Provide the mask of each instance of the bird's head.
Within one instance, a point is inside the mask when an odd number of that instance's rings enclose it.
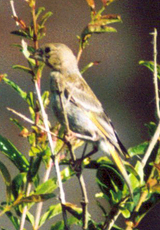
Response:
[[[65,70],[65,69],[69,70],[76,66],[77,69],[77,63],[76,58],[70,48],[63,44],[59,43],[47,43],[35,51],[33,55],[30,56],[30,58],[32,58],[36,60],[44,62],[47,65],[51,68],[57,71]]]

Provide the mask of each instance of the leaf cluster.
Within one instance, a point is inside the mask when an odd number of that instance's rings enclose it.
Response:
[[[82,162],[78,159],[74,165],[70,155],[70,148],[64,140],[65,130],[58,124],[50,128],[55,146],[55,155],[59,157],[59,162],[63,167],[61,173],[62,183],[69,181],[72,177],[79,176],[76,169],[77,165],[80,161],[82,173],[84,168],[87,170],[96,170],[96,182],[99,186],[100,192],[94,195],[97,202],[97,207],[101,210],[104,220],[100,222],[96,222],[92,217],[88,211],[84,213],[84,205],[80,207],[73,203],[66,202],[63,206],[57,198],[58,183],[56,177],[49,178],[47,181],[42,181],[40,177],[40,170],[43,165],[47,171],[50,165],[54,166],[54,162],[51,161],[51,152],[48,142],[47,133],[44,129],[44,124],[41,114],[39,102],[34,92],[26,92],[5,75],[1,75],[0,79],[8,85],[27,103],[30,114],[30,119],[28,119],[22,114],[17,112],[16,114],[27,121],[31,123],[30,129],[19,120],[11,117],[13,124],[17,126],[21,137],[27,139],[29,148],[28,155],[28,159],[25,153],[20,152],[12,142],[0,134],[0,153],[7,157],[18,171],[16,175],[12,176],[7,166],[0,160],[0,171],[5,185],[6,193],[6,200],[0,203],[0,217],[5,214],[9,219],[16,230],[20,229],[21,223],[21,218],[25,207],[27,206],[26,221],[30,222],[33,229],[35,229],[36,216],[32,213],[31,209],[35,204],[49,200],[51,204],[41,215],[39,220],[37,229],[46,224],[47,220],[53,218],[53,223],[50,230],[64,229],[64,220],[57,221],[57,216],[63,213],[63,208],[71,215],[67,220],[68,226],[75,225],[80,225],[84,230],[84,215],[86,215],[88,230],[99,229],[123,229],[112,220],[116,220],[121,213],[124,217],[126,226],[132,226],[132,229],[137,229],[138,225],[143,218],[155,205],[159,203],[160,193],[160,165],[159,156],[160,150],[158,141],[152,153],[153,157],[150,162],[143,168],[141,160],[150,142],[147,141],[129,149],[130,161],[134,160],[135,164],[126,163],[126,167],[131,181],[133,192],[133,197],[131,197],[123,178],[112,163],[107,157],[99,157],[95,160],[88,158],[84,158]],[[19,24],[19,28],[11,33],[33,43],[32,46],[26,47],[24,43],[15,45],[27,60],[29,66],[14,65],[12,69],[22,71],[28,74],[32,82],[38,81],[39,86],[44,65],[29,58],[30,54],[37,48],[38,41],[44,37],[46,33],[46,22],[52,14],[51,12],[44,13],[46,8],[40,7],[35,11],[36,0],[29,0],[28,5],[31,10],[32,19],[29,25],[15,15],[13,19]],[[90,38],[94,34],[99,34],[107,32],[116,32],[116,29],[107,25],[123,21],[119,15],[111,14],[104,14],[107,8],[114,0],[101,0],[102,6],[100,10],[96,10],[96,5],[94,0],[86,0],[90,10],[91,20],[83,30],[80,36],[78,36],[79,46],[79,53],[77,59],[79,59]],[[42,95],[42,101],[45,109],[50,103],[49,92],[45,91]],[[153,137],[156,127],[156,123],[152,122],[147,124],[149,135]],[[83,142],[75,139],[72,143],[72,150],[74,151],[81,146]],[[139,63],[146,66],[153,72],[153,62],[142,61]],[[94,65],[99,63],[93,61],[84,67],[83,72]],[[26,191],[31,183],[32,187],[29,194]],[[109,211],[105,205],[107,201],[111,207]],[[158,78],[160,78],[160,68],[158,64]]]

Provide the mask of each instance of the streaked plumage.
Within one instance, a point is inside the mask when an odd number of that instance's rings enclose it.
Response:
[[[60,123],[64,125],[64,115],[62,105],[63,104],[66,115],[69,123],[69,127],[71,131],[73,131],[78,138],[91,142],[103,151],[111,159],[112,159],[124,178],[131,192],[131,188],[129,179],[121,158],[126,154],[126,151],[119,139],[114,129],[110,120],[104,111],[100,102],[95,95],[82,76],[78,68],[77,62],[76,58],[73,53],[66,45],[58,43],[50,43],[44,45],[34,53],[34,59],[45,62],[51,69],[51,74],[50,72],[51,79],[50,83],[51,87],[52,97],[52,104],[53,110]],[[60,96],[61,95],[62,102],[61,104]]]

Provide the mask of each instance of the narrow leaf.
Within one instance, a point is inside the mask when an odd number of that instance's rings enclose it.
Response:
[[[50,230],[64,230],[64,221],[59,221],[57,222],[51,226]],[[80,221],[76,218],[72,216],[73,217],[68,218],[67,221],[69,226],[74,225],[72,224],[80,225],[81,221]]]
[[[11,180],[11,176],[6,166],[0,161],[0,171],[3,179],[6,186],[7,196],[7,200],[9,203],[11,196],[11,184],[12,184]]]
[[[19,194],[22,194],[24,190],[25,185],[27,181],[27,173],[25,172],[21,173],[18,173],[14,178],[12,182],[12,192],[15,200],[16,199],[19,197]]]
[[[113,32],[117,32],[117,30],[115,28],[100,24],[95,24],[97,23],[93,24],[89,24],[88,27],[88,33],[98,33]]]
[[[25,127],[21,125],[17,119],[11,118],[10,119],[20,130],[20,131],[24,130]]]
[[[16,230],[19,230],[20,226],[20,220],[9,211],[5,213],[12,223]]]
[[[62,208],[60,202],[59,204],[53,205],[51,205],[48,209],[43,215],[40,220],[39,226],[41,226],[48,220],[56,216],[62,212]]]
[[[36,16],[35,20],[37,20],[41,13],[45,11],[45,7],[39,7],[36,11]]]
[[[36,194],[21,198],[22,199],[17,198],[17,199],[13,204],[13,206],[16,206],[23,203],[36,203],[43,202],[51,198],[55,197],[56,196],[52,193],[48,193],[50,194],[40,194],[38,195]]]
[[[53,192],[56,188],[57,189],[58,184],[57,186],[57,179],[55,178],[51,178],[53,179],[50,179],[47,181],[39,185],[36,189],[36,190],[34,194],[42,194],[49,193]]]
[[[0,151],[2,151],[2,153],[8,157],[21,172],[25,172],[28,171],[29,163],[28,161],[22,153],[18,151],[18,150],[9,140],[4,137],[0,135]]]
[[[152,61],[146,61],[142,60],[138,63],[141,65],[145,66],[153,72],[154,72],[154,62]],[[158,77],[160,80],[160,65],[157,64]]]
[[[100,26],[109,25],[107,24],[122,22],[121,16],[119,15],[113,14],[109,14],[107,15],[99,15],[96,17],[95,18],[91,24],[94,23],[92,24],[102,25]]]
[[[24,66],[18,65],[13,65],[12,68],[15,69],[21,70],[30,74],[33,74],[33,71],[29,68]]]
[[[23,37],[28,38],[28,34],[24,31],[23,30],[19,30],[17,31],[12,31],[11,34],[12,34]]]
[[[136,146],[129,148],[128,151],[129,155],[132,157],[135,155],[143,155],[145,152],[148,146],[148,141],[144,142]]]
[[[5,83],[12,87],[24,100],[26,100],[27,94],[27,93],[20,88],[17,84],[5,77],[3,79]]]
[[[95,65],[97,65],[101,62],[96,61],[95,62],[91,62],[87,65],[81,70],[81,74],[82,74],[90,68]]]
[[[33,215],[32,215],[28,210],[26,214],[28,219],[32,225],[33,227],[34,225],[34,219],[35,219]]]
[[[48,18],[52,16],[54,14],[52,12],[48,12],[44,15],[43,15],[42,19],[39,23],[39,24],[41,27],[44,26],[44,25],[48,19]]]
[[[46,107],[49,103],[50,102],[49,97],[49,91],[45,91],[42,96],[42,99],[43,103],[45,109]]]

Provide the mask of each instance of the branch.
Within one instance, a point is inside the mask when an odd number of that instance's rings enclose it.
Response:
[[[28,209],[28,207],[26,204],[23,209],[22,216],[21,217],[20,226],[19,230],[23,230],[24,228],[26,217]],[[33,183],[29,182],[26,187],[27,191],[26,192],[26,196],[29,196],[31,190],[32,184]]]
[[[82,194],[82,199],[81,203],[83,212],[83,229],[87,229],[88,227],[88,221],[87,214],[88,202],[89,204],[88,199],[87,192],[85,183],[84,178],[82,174],[82,172],[80,172],[77,177],[78,177],[79,182]]]
[[[157,128],[152,138],[145,154],[142,160],[142,165],[144,168],[146,164],[148,159],[150,156],[155,145],[156,144],[160,134],[160,112],[159,101],[158,84],[157,67],[157,32],[156,28],[155,28],[153,33],[150,33],[154,36],[153,39],[153,48],[154,64],[154,69],[153,78],[155,89],[156,106],[157,113],[158,119],[159,120]]]
[[[19,18],[18,17],[16,13],[16,11],[14,5],[14,0],[10,0],[11,10],[12,8],[13,17]],[[17,20],[16,22],[16,26],[19,26],[19,22]]]
[[[147,162],[147,161],[151,154],[155,145],[156,144],[160,134],[160,120],[157,127],[157,128],[152,138],[145,154],[141,162],[142,163],[142,167],[144,168]]]
[[[11,108],[7,107],[8,108],[6,109],[10,111],[24,120],[29,123],[35,125],[35,121],[34,123],[32,120],[28,118],[24,115],[18,112]],[[58,137],[56,134],[50,131],[47,131],[46,128],[40,125],[36,124],[37,127],[42,130],[50,134],[55,137],[64,141],[63,138]]]
[[[35,230],[38,229],[39,225],[39,222],[43,206],[43,202],[39,202],[41,203],[38,203],[36,210],[35,222],[34,227]],[[52,158],[50,158],[49,163],[49,164],[46,171],[45,172],[44,179],[43,177],[43,182],[46,182],[49,178],[53,163]]]
[[[63,216],[65,227],[66,230],[69,229],[67,222],[66,210],[64,208],[65,202],[66,204],[64,189],[63,190],[63,185],[61,177],[60,168],[59,163],[57,158],[54,154],[54,146],[52,140],[52,138],[49,132],[50,131],[49,129],[47,116],[45,112],[43,104],[40,93],[39,88],[36,80],[35,82],[35,86],[37,95],[41,110],[44,124],[46,131],[47,129],[47,134],[50,147],[52,155],[55,157],[55,162],[54,160],[58,182],[60,193],[60,200],[62,207],[63,212]]]
[[[157,69],[157,30],[155,27],[153,34],[152,32],[153,38],[153,50],[154,66],[154,79],[153,77],[154,81],[155,89],[156,102],[156,106],[158,119],[160,119],[160,112],[159,101],[158,84]]]

